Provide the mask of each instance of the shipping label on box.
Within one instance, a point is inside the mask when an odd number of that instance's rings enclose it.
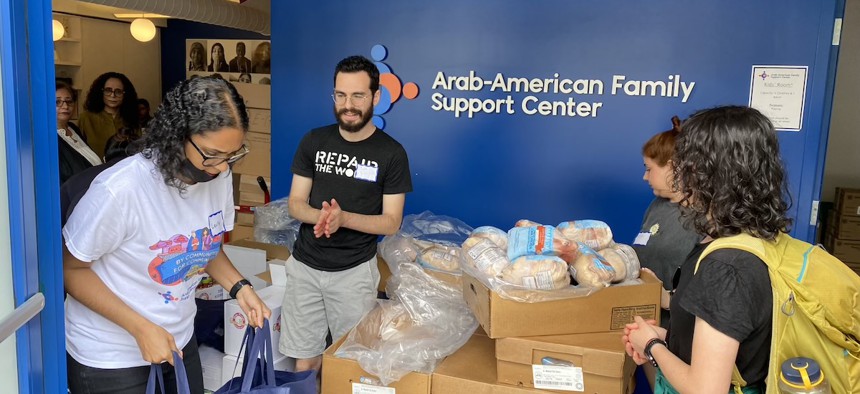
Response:
[[[368,386],[365,382],[378,381],[378,378],[368,373],[361,368],[356,360],[335,357],[334,353],[344,341],[345,337],[337,341],[324,352],[323,356],[322,379],[322,394],[336,394],[353,393],[354,387],[361,389],[374,388],[373,384]],[[396,394],[429,394],[431,389],[431,374],[412,372],[404,376],[399,380],[386,387],[380,386],[374,387],[393,389]],[[362,385],[356,387],[354,383]]]
[[[468,275],[463,275],[463,291],[465,300],[490,338],[500,338],[518,336],[530,336],[603,332],[623,329],[624,324],[632,322],[635,314],[647,319],[659,320],[659,308],[662,285],[653,275],[643,271],[639,284],[623,285],[614,285],[594,292],[587,296],[549,301],[530,303],[519,302],[505,299],[482,284],[482,282]]]
[[[582,391],[593,393],[630,393],[633,388],[633,376],[636,366],[632,359],[626,354],[621,338],[621,332],[607,332],[553,336],[505,338],[496,341],[497,376],[500,383],[551,390],[555,392]]]

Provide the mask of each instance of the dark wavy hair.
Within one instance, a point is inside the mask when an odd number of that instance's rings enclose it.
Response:
[[[137,108],[138,96],[135,88],[131,81],[123,74],[115,72],[108,72],[101,75],[94,80],[88,91],[84,105],[84,109],[92,113],[98,113],[104,110],[105,107],[103,90],[108,79],[114,78],[119,79],[122,83],[124,92],[122,102],[120,106],[119,113],[126,127],[136,128],[139,127],[139,117]]]
[[[243,99],[232,84],[223,79],[208,77],[199,77],[181,82],[166,94],[149,126],[147,132],[135,147],[148,159],[152,159],[164,178],[165,184],[175,187],[184,192],[186,185],[179,177],[189,178],[184,172],[182,163],[186,160],[185,145],[191,136],[220,130],[226,127],[236,128],[248,132],[249,119]]]
[[[661,167],[666,166],[673,156],[675,151],[675,145],[677,137],[680,132],[680,119],[676,116],[672,116],[671,120],[673,127],[672,129],[659,133],[651,137],[643,146],[642,151],[642,155],[652,160]]]
[[[683,197],[681,204],[684,213],[699,233],[717,238],[746,233],[762,239],[772,240],[781,232],[787,231],[792,221],[786,215],[790,202],[784,166],[781,158],[777,136],[773,126],[769,119],[755,109],[741,106],[723,106],[697,112],[684,122],[677,140],[673,163],[675,189],[680,191]]]
[[[375,94],[379,87],[379,78],[380,74],[378,69],[375,64],[368,59],[362,56],[351,56],[342,60],[337,64],[334,75],[334,82],[335,84],[338,73],[354,73],[364,71],[370,76],[371,81],[370,86],[371,94]]]

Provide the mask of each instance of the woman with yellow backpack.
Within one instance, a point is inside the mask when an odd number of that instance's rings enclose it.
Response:
[[[683,196],[681,203],[684,214],[705,239],[693,250],[684,263],[670,305],[671,320],[668,330],[644,321],[639,317],[625,329],[623,340],[629,353],[639,365],[648,362],[658,368],[655,393],[725,393],[730,392],[763,393],[768,371],[771,341],[772,305],[771,282],[766,264],[756,255],[740,249],[724,248],[708,254],[697,269],[699,257],[712,240],[746,233],[763,240],[773,240],[789,226],[786,180],[776,133],[770,121],[758,111],[749,107],[727,106],[700,111],[685,121],[677,141],[674,161],[675,186]],[[736,365],[746,384],[745,388],[733,387],[732,376]]]

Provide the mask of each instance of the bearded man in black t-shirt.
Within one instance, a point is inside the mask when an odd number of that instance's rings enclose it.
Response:
[[[294,174],[289,199],[289,214],[302,222],[293,253],[286,265],[288,287],[284,297],[282,313],[284,327],[278,347],[283,354],[297,359],[296,370],[320,369],[327,331],[336,340],[347,333],[375,304],[379,279],[376,257],[377,236],[393,234],[400,228],[406,194],[412,190],[408,159],[404,148],[395,140],[370,122],[374,107],[380,100],[378,68],[369,60],[360,56],[351,56],[338,63],[334,76],[334,112],[338,123],[312,130],[303,137],[295,154],[291,169]]]

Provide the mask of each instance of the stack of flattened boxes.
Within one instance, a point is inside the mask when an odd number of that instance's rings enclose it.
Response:
[[[231,240],[248,239],[253,239],[254,214],[246,209],[265,204],[264,193],[258,182],[257,177],[262,177],[271,191],[271,91],[270,85],[244,84],[234,84],[244,99],[249,116],[249,131],[246,135],[245,143],[251,152],[235,164],[232,169],[234,176],[233,182],[234,188],[234,198],[238,206],[244,208],[236,212],[236,224],[231,234]]]
[[[831,211],[827,221],[827,229],[825,229],[824,244],[826,249],[856,272],[860,273],[860,189],[836,188],[836,195],[835,208]]]

